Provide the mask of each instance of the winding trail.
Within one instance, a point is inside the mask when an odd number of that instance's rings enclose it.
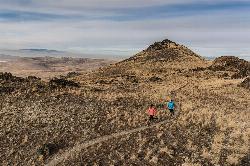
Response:
[[[97,138],[75,146],[71,149],[70,149],[58,156],[57,156],[47,163],[46,166],[55,166],[62,162],[66,159],[70,158],[71,156],[75,156],[75,155],[80,153],[82,149],[83,149],[96,144],[102,142],[115,138],[125,135],[131,134],[134,133],[147,129],[162,125],[163,124],[164,124],[169,120],[166,120],[164,121],[150,125],[151,126],[144,126],[140,127],[130,130],[120,132],[111,134],[112,135],[108,135]]]
[[[122,132],[115,133],[97,138],[80,144],[75,145],[74,147],[57,156],[56,156],[45,165],[47,166],[55,166],[67,159],[80,153],[82,149],[92,146],[98,143],[102,142],[115,138],[125,135],[131,134],[134,133],[147,129],[162,125],[169,121],[170,120],[166,120],[158,123],[153,124],[149,126],[144,126],[140,127],[125,131],[120,131]],[[187,86],[189,83],[188,81],[187,83],[181,86],[175,90],[171,92],[174,98],[175,98],[176,93]]]

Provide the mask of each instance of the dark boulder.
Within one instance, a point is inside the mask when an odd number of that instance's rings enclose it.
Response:
[[[250,90],[250,77],[249,77],[245,79],[240,85],[240,86]]]
[[[149,78],[149,81],[154,82],[161,82],[162,80],[162,79],[156,76],[152,76],[154,77]]]

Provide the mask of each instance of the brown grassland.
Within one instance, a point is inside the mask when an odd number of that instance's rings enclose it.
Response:
[[[240,77],[241,68],[213,68],[214,62],[205,60],[187,48],[170,41],[166,40],[152,45],[147,49],[126,60],[99,69],[94,71],[67,78],[47,82],[34,78],[19,78],[3,72],[0,76],[0,89],[1,93],[0,114],[0,165],[141,165],[180,165],[187,166],[220,165],[224,166],[235,165],[250,165],[250,89],[246,86],[240,86],[246,76]],[[146,110],[151,103],[156,105],[158,112],[156,121],[148,126]],[[175,115],[171,116],[165,108],[166,103],[171,97],[177,104]],[[239,74],[239,78],[232,78],[234,74]],[[226,57],[221,64],[225,65]]]

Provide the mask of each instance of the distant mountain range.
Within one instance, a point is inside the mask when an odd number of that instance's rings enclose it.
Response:
[[[6,57],[10,56],[27,57],[58,57],[56,58],[65,57],[81,58],[85,58],[110,59],[120,60],[125,57],[122,56],[116,55],[92,54],[80,53],[79,53],[63,51],[46,49],[27,48],[23,49],[13,50],[0,50],[0,59],[3,55]]]
[[[3,55],[8,56],[12,55],[11,56],[30,57],[43,57],[47,56],[52,57],[68,57],[87,58],[96,58],[101,59],[99,58],[110,59],[120,60],[131,57],[129,56],[125,56],[113,55],[95,54],[79,53],[64,51],[52,49],[40,48],[23,48],[25,49],[11,50],[0,50],[0,58],[4,57],[3,56]],[[215,56],[211,55],[211,56],[202,57],[208,60],[213,60],[219,56]],[[250,60],[250,56],[239,56],[235,55],[238,57],[249,61]],[[161,43],[157,42],[152,46],[156,47],[158,46],[156,45]],[[168,41],[162,41],[166,43]]]
[[[63,51],[54,50],[44,49],[36,49],[33,48],[29,49],[20,49],[20,51],[27,51],[36,52],[40,52],[53,53],[66,53]]]

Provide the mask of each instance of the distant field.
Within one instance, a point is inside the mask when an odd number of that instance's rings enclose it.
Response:
[[[52,78],[56,76],[65,75],[70,72],[84,72],[93,70],[103,66],[105,66],[115,62],[114,60],[102,59],[77,58],[67,58],[63,57],[59,58],[51,57],[26,57],[8,56],[4,55],[6,56],[0,56],[0,72],[10,72],[18,76],[26,77],[29,76],[37,76],[43,79],[48,79]]]

